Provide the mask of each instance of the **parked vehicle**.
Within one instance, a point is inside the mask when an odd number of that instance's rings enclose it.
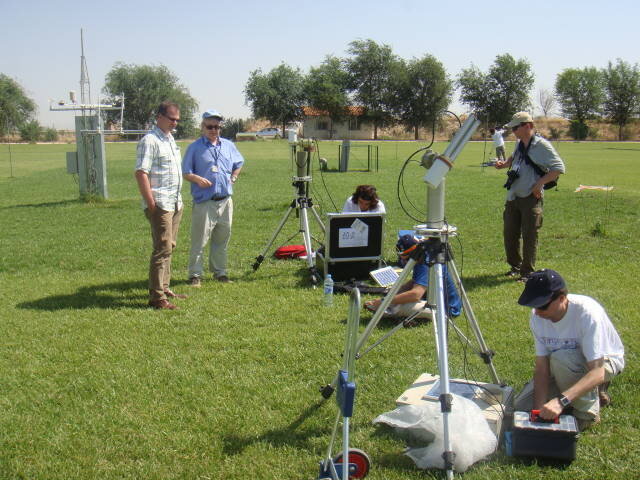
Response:
[[[282,138],[282,131],[280,128],[272,127],[268,127],[256,132],[256,136],[261,137],[265,137]]]

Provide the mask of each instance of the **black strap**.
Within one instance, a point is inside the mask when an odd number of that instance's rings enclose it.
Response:
[[[524,161],[528,166],[532,167],[537,175],[541,177],[547,173],[543,170],[529,157],[528,152],[530,148],[534,138],[532,137],[529,142],[529,143],[525,148],[521,140],[518,145],[518,149],[521,155],[524,159]]]

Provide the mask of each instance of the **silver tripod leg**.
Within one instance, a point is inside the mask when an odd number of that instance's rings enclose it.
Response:
[[[314,263],[314,253],[312,248],[311,237],[308,220],[307,207],[308,206],[304,205],[300,208],[300,230],[303,234],[303,238],[306,252],[306,258],[307,264],[312,276],[311,280],[314,285],[320,282],[320,278],[318,276]]]
[[[263,250],[257,258],[256,256],[256,261],[253,265],[253,270],[256,271],[264,259],[264,255],[265,256],[269,250],[285,224],[293,211],[296,209],[296,203],[292,203],[286,212],[272,236],[266,246]]]
[[[360,357],[359,351],[369,338],[379,322],[383,315],[385,310],[391,301],[412,271],[416,261],[411,257],[390,290],[385,296],[381,304],[376,311],[362,334],[358,337],[354,352],[356,360]],[[338,377],[336,376],[330,384],[324,386],[320,388],[321,393],[324,398],[329,398],[337,387]]]
[[[323,223],[321,218],[316,209],[315,210],[315,205],[311,205],[310,209],[313,213],[320,227],[323,234],[326,232],[324,223]]]
[[[455,455],[452,449],[450,435],[449,415],[451,411],[452,397],[450,391],[450,382],[448,364],[447,327],[447,315],[444,291],[444,268],[442,264],[437,263],[430,269],[429,294],[429,299],[435,299],[434,323],[433,321],[435,333],[437,340],[437,351],[440,380],[440,398],[441,410],[443,421],[443,456],[447,479],[453,479],[453,460]]]
[[[476,338],[479,349],[479,354],[486,364],[494,383],[499,385],[501,383],[492,361],[493,352],[489,350],[485,342],[477,320],[461,280],[454,261],[449,259],[448,268],[458,289],[461,298],[463,303],[463,310],[464,314],[468,320]],[[470,343],[467,338],[467,343],[470,344]]]
[[[412,271],[415,264],[416,263],[414,259],[410,258],[398,278],[384,298],[381,304],[378,308],[362,334],[358,339],[356,346],[356,358],[360,358],[358,353],[370,336],[382,317],[386,309],[400,288],[405,282],[406,279]]]
[[[413,313],[409,316],[401,321],[388,332],[372,344],[361,353],[357,357],[361,358],[394,334],[400,329],[407,327],[410,323],[420,313],[419,311]]]

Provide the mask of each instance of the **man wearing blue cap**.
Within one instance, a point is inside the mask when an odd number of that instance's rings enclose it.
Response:
[[[223,117],[217,110],[207,110],[202,116],[202,136],[188,147],[183,160],[182,167],[184,178],[190,182],[193,201],[191,235],[191,248],[189,264],[189,285],[200,288],[203,275],[203,249],[210,239],[209,260],[209,267],[217,281],[226,283],[230,282],[227,271],[227,248],[231,232],[233,212],[233,204],[232,200],[233,186],[237,180],[244,162],[243,157],[232,142],[219,136],[222,127]]]
[[[528,383],[515,400],[515,410],[526,411],[539,408],[542,419],[551,419],[560,415],[565,408],[571,406],[581,430],[600,420],[600,407],[610,405],[610,397],[607,391],[610,380],[624,369],[624,348],[620,338],[603,307],[592,298],[581,295],[569,294],[563,278],[555,270],[545,269],[531,274],[518,301],[520,305],[532,307],[530,326],[535,342],[536,359],[533,381]]]
[[[407,317],[413,315],[419,319],[432,319],[432,312],[425,299],[428,287],[429,268],[425,260],[414,264],[412,279],[401,286],[388,307],[384,315],[394,317]],[[445,295],[447,314],[452,317],[460,316],[462,308],[462,303],[454,283],[445,267],[444,271],[446,272]],[[413,235],[408,234],[400,237],[396,245],[402,265],[406,264],[410,255],[418,243]],[[376,311],[383,299],[375,299],[365,303],[365,308],[371,311]]]

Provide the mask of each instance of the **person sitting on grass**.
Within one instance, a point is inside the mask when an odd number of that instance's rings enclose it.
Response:
[[[426,298],[428,290],[429,268],[426,258],[414,265],[412,279],[401,286],[384,313],[385,317],[408,317],[414,314],[416,319],[432,319],[433,313],[429,307]],[[461,298],[445,265],[444,271],[446,275],[445,298],[447,312],[450,317],[458,317],[462,310]],[[418,242],[413,235],[407,234],[400,237],[396,245],[402,264],[406,264],[412,251],[416,248]],[[380,298],[365,302],[365,308],[370,311],[375,312],[384,299]]]
[[[595,300],[587,296],[569,294],[564,279],[555,270],[545,269],[533,273],[527,281],[518,303],[532,308],[529,324],[535,341],[535,366],[533,380],[527,384],[515,399],[515,409],[521,411],[539,409],[541,418],[551,420],[572,406],[572,413],[578,421],[578,428],[582,430],[600,421],[600,407],[608,406],[611,402],[608,390],[609,382],[625,368],[624,347],[618,334],[603,307]]]
[[[358,185],[353,195],[348,198],[345,202],[341,213],[359,213],[363,212],[370,213],[384,213],[386,212],[384,204],[378,197],[376,189],[373,185]]]

